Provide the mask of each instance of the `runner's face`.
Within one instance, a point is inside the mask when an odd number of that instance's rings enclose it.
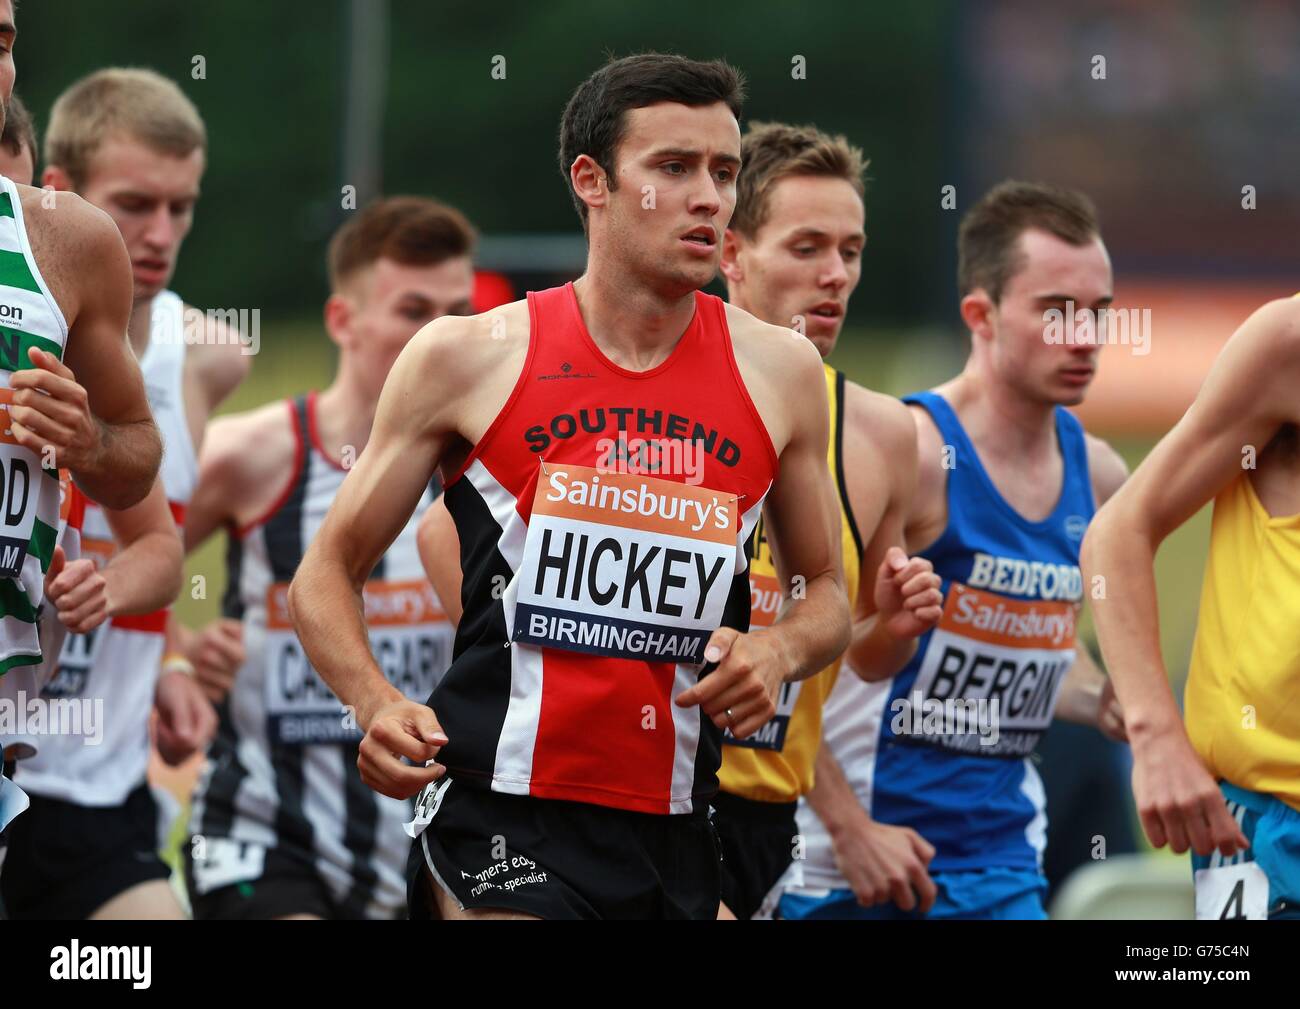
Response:
[[[615,153],[617,188],[610,192],[605,223],[609,251],[631,267],[632,272],[649,278],[653,287],[671,296],[684,294],[708,284],[717,272],[723,235],[735,205],[740,136],[737,121],[723,102],[697,108],[666,102],[626,112],[626,132]]]
[[[1078,248],[1044,231],[1033,229],[1021,235],[1019,248],[1024,266],[1007,281],[995,312],[994,367],[1007,381],[1035,400],[1068,406],[1082,403],[1097,368],[1099,343],[1048,342],[1045,313],[1056,308],[1068,323],[1067,301],[1072,301],[1076,329],[1083,313],[1100,311],[1111,304],[1113,289],[1112,269],[1107,252],[1099,237]]]
[[[824,358],[832,352],[844,320],[847,303],[860,278],[862,249],[865,242],[863,201],[847,180],[827,177],[797,176],[779,180],[769,193],[768,216],[753,239],[735,235],[738,282],[733,285],[738,299],[765,322],[802,331],[814,343]]]
[[[134,279],[134,295],[137,302],[149,299],[167,287],[173,275],[182,242],[191,227],[205,161],[203,150],[197,149],[184,158],[159,152],[134,139],[110,136],[94,153],[79,195],[108,213],[117,223],[130,257]]]
[[[457,257],[431,266],[405,265],[386,258],[379,259],[359,278],[348,323],[340,341],[344,348],[352,351],[377,396],[395,360],[415,333],[428,323],[445,315],[472,315],[473,268],[469,257]]]

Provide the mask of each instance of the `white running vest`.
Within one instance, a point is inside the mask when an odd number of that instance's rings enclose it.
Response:
[[[308,661],[287,614],[287,587],[347,473],[319,447],[313,394],[287,402],[298,443],[297,461],[281,499],[258,521],[229,536],[223,615],[242,622],[246,659],[220,712],[219,730],[193,801],[191,823],[194,885],[200,894],[260,877],[268,852],[293,861],[319,877],[335,900],[339,918],[393,918],[405,905],[405,863],[411,845],[402,825],[412,817],[412,803],[381,796],[362,783],[355,763],[362,733]],[[432,484],[365,584],[364,602],[372,652],[388,679],[409,698],[425,703],[450,663],[454,632],[423,570],[416,542],[419,519],[440,489]]]
[[[145,779],[149,754],[148,724],[164,648],[167,609],[148,614],[117,617],[84,635],[68,635],[60,652],[58,670],[42,695],[53,706],[61,701],[80,705],[83,732],[29,738],[38,754],[20,763],[15,780],[29,793],[95,807],[119,806]],[[151,307],[150,341],[140,361],[147,396],[163,442],[161,477],[174,519],[181,524],[198,477],[196,455],[186,416],[183,387],[185,353],[183,301],[168,290],[156,296]],[[117,549],[103,509],[87,501],[81,544],[83,553],[105,564]]]
[[[825,703],[823,711],[822,746],[828,748],[842,768],[845,777],[862,807],[871,811],[876,756],[879,746],[879,724],[892,687],[892,679],[867,684],[846,663]],[[779,889],[819,895],[829,890],[850,888],[838,867],[828,831],[804,796],[799,801],[797,815],[798,832],[804,841],[804,858],[793,861],[779,884]]]
[[[9,429],[7,405],[12,399],[10,380],[14,372],[32,368],[28,354],[34,346],[62,358],[68,335],[66,320],[37,268],[24,223],[21,202],[15,183],[0,175],[0,676],[19,666],[39,664],[41,653],[37,622],[43,597],[44,579],[57,540],[60,495],[58,471],[44,468],[42,456],[18,444]]]

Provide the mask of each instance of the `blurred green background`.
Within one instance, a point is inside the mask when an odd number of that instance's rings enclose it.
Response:
[[[561,0],[544,3],[393,0],[295,0],[178,5],[172,0],[134,0],[129,4],[78,4],[73,32],[66,4],[41,0],[20,8],[16,87],[42,125],[54,99],[73,80],[107,64],[148,66],[176,80],[202,111],[210,134],[210,164],[194,226],[176,277],[176,288],[196,306],[247,306],[290,318],[314,311],[327,293],[323,257],[326,239],[343,218],[341,188],[356,184],[361,202],[375,193],[355,169],[349,146],[364,143],[377,154],[383,191],[434,194],[462,209],[485,235],[578,234],[578,223],[556,161],[555,140],[560,114],[575,85],[607,58],[659,47],[702,58],[727,57],[748,74],[750,117],[817,121],[822,128],[851,132],[871,157],[874,186],[887,197],[872,205],[873,241],[888,250],[861,285],[874,324],[934,313],[933,277],[952,244],[939,242],[938,188],[944,180],[944,130],[915,127],[944,121],[943,90],[952,86],[955,68],[943,69],[952,4],[798,4],[769,0],[706,8],[689,0],[657,0],[651,7]],[[347,134],[348,75],[359,70],[360,35],[385,13],[376,86],[381,90],[363,130]],[[807,59],[806,77],[792,78],[793,56]],[[505,57],[505,79],[491,77],[495,56]],[[917,208],[925,206],[929,223],[918,227]]]

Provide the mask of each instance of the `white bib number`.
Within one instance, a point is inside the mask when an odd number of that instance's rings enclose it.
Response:
[[[919,724],[926,715],[950,708],[982,712],[975,725],[988,721],[997,728],[997,739],[970,731],[945,730],[924,741],[955,751],[991,756],[1022,756],[1032,751],[1052,720],[1056,700],[1068,670],[1073,665],[1076,609],[1070,601],[1022,600],[952,582],[948,588],[940,623],[935,627],[918,670],[914,691],[921,699],[921,711],[909,711],[910,720]]]
[[[27,555],[36,517],[39,481],[43,478],[39,463],[28,449],[12,444],[0,443],[0,577],[19,577]],[[6,410],[3,419],[7,423],[8,414]]]
[[[225,838],[209,838],[200,836],[193,839],[193,872],[196,889],[201,893],[207,893],[222,887],[259,878],[263,871],[266,850],[262,846]]]
[[[265,652],[265,686],[269,737],[276,745],[295,745],[359,742],[363,736],[351,712],[345,709],[308,660],[289,619],[287,603],[287,583],[275,583],[268,589]],[[454,632],[428,581],[395,582],[373,581],[364,585],[363,596],[371,649],[385,677],[409,699],[425,702],[449,665]]]
[[[519,571],[507,590],[507,603],[514,608],[512,639],[530,645],[643,661],[702,664],[704,644],[721,623],[738,563],[738,504],[735,495],[647,476],[607,473],[581,465],[545,463],[539,476]]]
[[[1268,920],[1269,886],[1267,876],[1255,861],[1196,870],[1194,879],[1196,920]]]

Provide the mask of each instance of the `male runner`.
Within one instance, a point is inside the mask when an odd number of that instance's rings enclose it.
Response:
[[[1083,594],[1077,551],[1095,502],[1109,497],[1125,478],[1125,464],[1109,446],[1086,433],[1065,407],[1081,402],[1096,369],[1098,342],[1050,339],[1046,312],[1074,307],[1077,320],[1110,304],[1113,276],[1092,205],[1082,194],[1011,181],[996,187],[965,214],[959,234],[959,285],[962,319],[971,333],[972,349],[963,374],[931,391],[907,397],[917,423],[918,490],[904,519],[908,549],[932,560],[945,588],[942,618],[897,677],[881,677],[854,647],[847,658],[862,678],[840,677],[827,703],[815,785],[798,817],[809,857],[793,864],[779,909],[783,917],[865,917],[1043,918],[1041,856],[1045,827],[1042,784],[1028,757],[1053,714],[1123,733],[1107,681],[1085,653],[1075,651],[1075,625]],[[878,849],[880,822],[911,829]],[[929,851],[930,887],[916,869]]]
[[[179,763],[205,744],[216,729],[216,714],[182,662],[164,662],[167,610],[137,616],[119,616],[94,632],[70,636],[61,652],[58,674],[43,691],[48,699],[102,698],[106,712],[102,743],[91,747],[74,734],[50,741],[20,767],[16,781],[35,798],[24,827],[28,844],[13,843],[3,883],[6,904],[14,918],[180,918],[183,913],[167,881],[171,870],[158,856],[158,812],[146,775],[150,749],[149,718],[157,703],[159,751],[169,763]],[[219,320],[191,308],[167,288],[192,220],[206,157],[206,132],[198,111],[174,83],[149,70],[112,68],[95,72],[70,86],[54,103],[46,136],[44,183],[57,191],[72,190],[113,216],[133,261],[134,296],[129,331],[164,445],[161,479],[174,518],[181,521],[197,476],[196,453],[210,414],[247,374],[250,358],[242,341]],[[115,537],[103,510],[89,504],[82,535],[82,550],[105,558],[129,542]]]
[[[721,265],[731,303],[770,323],[795,327],[806,333],[824,359],[833,353],[853,290],[859,281],[864,242],[863,153],[840,136],[831,137],[812,127],[753,122],[742,140],[743,171],[739,181],[736,210],[724,239]],[[901,524],[913,492],[916,473],[915,426],[907,408],[891,397],[871,392],[825,364],[823,377],[830,405],[831,448],[828,463],[838,489],[841,514],[841,547],[849,602],[857,598],[860,565],[875,574],[873,587],[862,595],[861,615],[878,613],[873,661],[886,676],[898,670],[914,652],[915,638],[940,617],[939,580],[926,558],[905,559]],[[774,718],[746,740],[726,734],[713,821],[723,846],[722,891],[726,907],[739,918],[753,917],[786,869],[797,846],[796,801],[812,787],[814,763],[821,741],[821,711],[839,670],[839,659],[813,678],[783,685]],[[770,626],[784,598],[760,518],[751,568],[752,626]]]
[[[295,625],[316,667],[367,729],[359,763],[364,780],[383,793],[405,797],[428,785],[413,822],[412,910],[445,917],[715,917],[719,906],[717,851],[707,818],[724,726],[743,739],[769,720],[780,684],[814,674],[845,647],[848,632],[834,487],[827,466],[827,410],[819,360],[808,341],[698,292],[714,275],[740,168],[740,75],[726,64],[648,53],[609,62],[578,87],[562,117],[559,161],[590,240],[587,270],[579,280],[467,320],[445,320],[420,332],[396,364],[380,402],[370,449],[350,474],[292,584],[290,603]],[[426,705],[404,699],[386,683],[368,648],[358,606],[361,583],[440,465],[462,548],[465,605],[453,665]],[[803,578],[807,590],[772,627],[748,635],[747,543],[763,506],[782,576]]]
[[[357,774],[358,722],[317,676],[294,636],[286,605],[287,587],[351,466],[369,457],[377,400],[393,362],[421,326],[443,315],[470,312],[473,230],[459,212],[429,199],[396,196],[373,204],[351,218],[334,236],[329,250],[331,293],[325,307],[326,330],[339,348],[338,372],[328,389],[214,421],[201,458],[200,479],[186,522],[186,546],[193,550],[223,525],[229,532],[224,616],[192,641],[189,652],[213,695],[228,693],[206,774],[197,791],[191,817],[192,842],[185,855],[196,918],[320,918],[397,917],[405,903],[404,865],[409,844],[402,828],[411,806],[368,790]],[[386,682],[410,699],[426,697],[451,660],[452,631],[422,572],[414,540],[418,518],[440,488],[425,478],[411,520],[387,538],[364,574],[364,613]]]
[[[48,659],[38,664],[16,666],[0,677],[0,699],[12,705],[12,712],[29,711],[28,701],[37,699],[57,668],[57,657],[69,625],[83,634],[113,616],[145,612],[167,604],[176,593],[181,569],[180,544],[159,481],[143,502],[122,513],[106,511],[116,537],[133,545],[123,550],[103,572],[91,559],[81,559],[80,536],[86,501],[62,472],[58,543],[45,577],[46,611],[59,618],[40,621],[41,651]],[[0,174],[21,185],[31,185],[35,167],[37,139],[30,113],[16,94],[11,95],[0,136]],[[16,728],[0,737],[6,774],[12,779],[14,761],[36,754],[44,735],[27,735]],[[0,831],[18,811],[1,797]],[[49,719],[45,720],[46,733],[54,729]],[[157,527],[164,536],[150,535]],[[26,810],[28,802],[16,800]]]
[[[1269,302],[1254,313],[1229,340],[1185,415],[1142,462],[1126,486],[1099,514],[1084,543],[1085,573],[1105,585],[1095,609],[1100,640],[1126,714],[1134,757],[1133,788],[1143,828],[1153,845],[1192,850],[1197,918],[1300,919],[1300,593],[1300,397],[1300,299]],[[1153,557],[1162,541],[1212,499],[1214,504],[1210,547],[1184,704],[1185,726],[1170,690],[1159,644]]]
[[[0,633],[0,672],[41,661],[35,624],[46,570],[52,557],[60,498],[57,468],[66,465],[79,485],[92,497],[123,509],[137,503],[147,494],[160,459],[158,434],[149,413],[139,373],[124,338],[128,306],[121,240],[102,213],[73,196],[57,204],[60,213],[46,212],[40,191],[0,179],[0,335],[0,368],[4,381],[0,397],[8,416],[0,462],[5,471],[5,522],[0,531],[0,583],[8,587],[4,625]],[[15,76],[12,51],[16,33],[11,0],[0,0],[0,103],[7,109]]]
[[[59,470],[65,467],[83,490],[115,507],[126,509],[145,498],[160,464],[161,449],[138,369],[124,337],[129,311],[128,265],[120,238],[107,216],[73,196],[57,204],[60,213],[46,213],[42,192],[0,177],[0,366],[0,401],[9,422],[0,435],[0,468],[4,469],[3,522],[0,526],[0,587],[5,601],[0,632],[0,677],[16,668],[41,664],[43,657],[38,619],[48,572],[59,536],[61,501]],[[13,50],[17,33],[12,0],[0,0],[0,113],[7,112],[15,77]],[[0,778],[0,820],[26,805],[26,797],[6,779]]]

